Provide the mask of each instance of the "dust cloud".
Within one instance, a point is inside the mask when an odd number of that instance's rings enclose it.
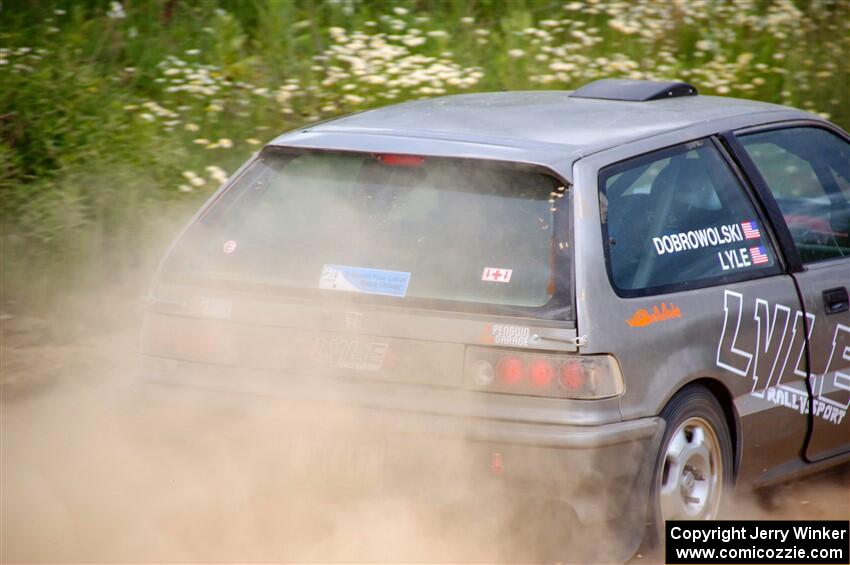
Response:
[[[562,552],[568,528],[545,531],[551,519],[547,508],[517,505],[490,492],[485,501],[468,499],[469,469],[455,468],[432,479],[440,500],[436,505],[433,488],[419,497],[353,495],[346,485],[328,485],[321,472],[293,465],[304,454],[292,448],[302,439],[318,439],[348,447],[369,441],[371,430],[352,412],[285,405],[276,399],[149,385],[136,379],[140,307],[127,297],[103,296],[90,304],[101,315],[88,314],[85,326],[66,318],[54,320],[4,316],[2,350],[2,562],[302,562],[558,561],[581,555],[581,562],[600,562],[592,553]],[[847,468],[772,489],[768,494],[739,501],[728,518],[846,518],[850,473]],[[656,562],[659,554],[641,553],[632,562]],[[413,445],[411,451],[426,450],[427,445]],[[463,453],[443,454],[447,460]]]
[[[107,318],[99,322],[90,311],[84,326],[65,316],[55,320],[6,316],[3,322],[2,413],[2,562],[348,562],[519,561],[556,560],[554,551],[566,535],[543,533],[552,509],[516,504],[497,490],[481,492],[461,444],[435,458],[441,468],[432,476],[419,477],[420,488],[412,494],[357,494],[357,478],[326,477],[327,468],[316,468],[308,446],[355,448],[380,440],[380,434],[357,413],[338,408],[288,405],[277,399],[153,385],[138,380],[137,356],[140,309],[131,299],[102,296],[89,305]],[[409,437],[406,447],[414,455],[432,448]]]

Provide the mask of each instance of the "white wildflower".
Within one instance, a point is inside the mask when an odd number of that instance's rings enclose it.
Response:
[[[205,170],[209,173],[211,180],[212,180],[219,184],[223,184],[227,179],[227,174],[222,168],[213,165],[205,167]]]
[[[192,171],[188,170],[182,173],[182,175],[188,182],[192,186],[198,187],[202,186],[206,184],[206,180],[201,177]]]
[[[110,4],[110,8],[106,15],[108,18],[116,20],[126,18],[126,14],[123,6],[120,2],[116,1],[112,1]]]

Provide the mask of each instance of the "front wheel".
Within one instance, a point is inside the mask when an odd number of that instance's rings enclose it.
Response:
[[[666,427],[655,466],[651,490],[650,511],[650,540],[655,541],[662,539],[665,520],[710,520],[717,516],[724,490],[732,484],[732,465],[733,453],[729,430],[722,409],[717,400],[704,386],[690,385],[674,396],[662,412]]]

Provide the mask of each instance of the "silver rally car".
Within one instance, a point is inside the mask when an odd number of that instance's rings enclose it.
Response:
[[[205,205],[166,253],[149,296],[142,338],[143,376],[150,382],[276,396],[307,406],[345,405],[375,420],[381,441],[345,441],[346,453],[332,459],[365,489],[425,489],[453,479],[445,453],[466,453],[465,473],[473,485],[500,484],[530,499],[553,501],[577,525],[618,527],[623,556],[635,551],[647,530],[655,536],[664,519],[712,519],[735,481],[762,486],[850,460],[850,136],[812,113],[764,103],[699,95],[691,85],[673,82],[600,80],[572,92],[545,91],[472,94],[409,102],[331,120],[279,136],[250,160]]]

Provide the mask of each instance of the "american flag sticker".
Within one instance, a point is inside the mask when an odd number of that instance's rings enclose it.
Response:
[[[756,247],[751,247],[749,250],[753,263],[757,265],[767,263],[768,261],[768,257],[763,246],[758,246]]]
[[[481,280],[483,281],[492,282],[509,283],[511,278],[512,273],[512,269],[505,269],[488,267],[484,269]]]
[[[760,231],[755,221],[747,221],[741,223],[743,230],[744,235],[747,240],[760,238]]]

